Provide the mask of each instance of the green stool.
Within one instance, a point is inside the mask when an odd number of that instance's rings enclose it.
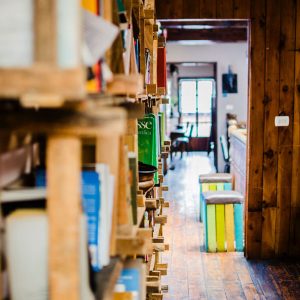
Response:
[[[202,193],[204,207],[203,212],[204,233],[205,247],[207,252],[231,252],[235,251],[242,252],[244,249],[244,226],[243,211],[244,199],[243,195],[235,191],[208,191]]]
[[[200,222],[203,222],[203,200],[202,193],[204,192],[211,191],[215,191],[232,190],[232,175],[228,173],[213,173],[209,174],[199,175],[200,193]]]

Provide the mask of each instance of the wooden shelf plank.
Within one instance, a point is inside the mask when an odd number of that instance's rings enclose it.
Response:
[[[7,131],[41,133],[48,134],[56,133],[69,135],[70,134],[78,136],[96,136],[118,134],[124,134],[126,127],[126,112],[120,108],[111,108],[105,107],[100,110],[95,108],[95,106],[85,104],[85,106],[80,108],[76,111],[68,109],[59,110],[53,109],[42,109],[37,111],[32,109],[16,110],[8,111],[4,110],[0,110],[1,128],[5,128]]]
[[[4,190],[0,191],[0,202],[3,203],[15,202],[26,201],[31,201],[43,199],[46,199],[47,191],[46,193],[46,188],[40,188],[35,187],[31,188],[21,188],[10,190]]]
[[[140,225],[142,222],[144,216],[145,210],[147,208],[143,207],[138,207],[137,210],[137,226],[141,226]]]
[[[71,70],[65,70],[55,67],[47,65],[48,66],[37,66],[26,69],[16,69],[12,68],[6,69],[0,69],[0,83],[1,85],[0,100],[6,98],[17,99],[21,99],[21,102],[24,101],[24,105],[33,107],[37,105],[49,107],[56,106],[61,106],[65,100],[79,100],[84,98],[85,94],[85,74],[84,70],[80,68]]]
[[[117,250],[116,250],[118,255],[142,255],[151,254],[153,250],[152,241],[152,229],[150,228],[145,229],[145,228],[141,229],[140,227],[137,232],[136,236],[119,236],[117,237],[116,246]]]

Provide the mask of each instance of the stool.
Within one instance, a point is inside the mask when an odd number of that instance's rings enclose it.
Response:
[[[234,252],[232,251],[242,252],[244,249],[243,209],[244,199],[243,195],[235,191],[210,191],[202,193],[204,202],[203,217],[205,241],[205,247],[207,252]]]
[[[209,174],[199,175],[200,191],[200,222],[203,222],[203,202],[202,193],[204,192],[211,191],[215,191],[232,190],[232,175],[228,173],[213,173]]]

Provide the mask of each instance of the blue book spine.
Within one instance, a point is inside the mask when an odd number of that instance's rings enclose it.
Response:
[[[140,277],[139,270],[134,268],[126,268],[124,269],[123,269],[117,283],[125,286],[125,291],[128,292],[139,293],[140,285]]]
[[[92,260],[91,264],[94,271],[99,271],[101,268],[99,261],[99,236],[100,214],[100,183],[99,174],[94,171],[82,171],[82,203],[84,212],[87,217],[88,239],[89,248]]]
[[[86,216],[87,221],[88,239],[89,250],[91,255],[91,264],[94,271],[99,271],[101,268],[99,261],[99,250],[100,246],[99,244],[100,210],[100,181],[99,174],[95,171],[82,171],[81,180],[81,194],[82,204],[83,210]],[[40,169],[36,171],[36,186],[41,187],[46,187],[46,174],[45,170]]]

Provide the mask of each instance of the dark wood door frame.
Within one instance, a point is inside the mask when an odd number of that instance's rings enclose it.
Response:
[[[218,99],[218,91],[217,70],[217,62],[210,62],[195,61],[191,62],[168,62],[168,64],[172,64],[179,65],[185,63],[196,63],[211,64],[213,67],[213,76],[197,76],[199,77],[194,76],[188,77],[186,76],[182,77],[178,77],[178,81],[177,79],[178,85],[177,95],[178,97],[178,111],[179,109],[179,103],[180,99],[179,90],[179,81],[183,79],[199,79],[203,78],[208,79],[214,79],[215,83],[215,97],[212,98],[212,123],[211,136],[210,141],[214,141],[214,164],[217,171],[218,169],[218,141],[217,136],[218,138],[217,127],[218,121],[217,117],[218,117],[217,111],[218,105],[217,107]]]

